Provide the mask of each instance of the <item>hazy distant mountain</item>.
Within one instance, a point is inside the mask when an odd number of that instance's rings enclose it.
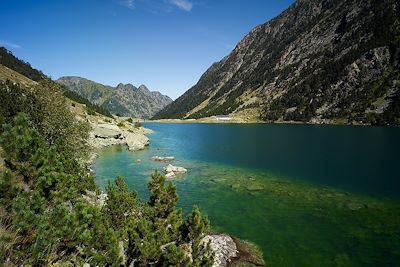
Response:
[[[116,87],[107,86],[79,77],[73,77],[69,76],[60,78],[56,81],[65,86],[70,90],[77,93],[83,97],[87,98],[89,101],[109,110],[113,113],[121,115],[147,119],[151,117],[167,105],[172,102],[172,99],[158,92],[150,91],[146,86],[142,85],[138,88],[130,84],[120,84]]]
[[[400,113],[399,81],[400,29],[400,9],[398,1],[392,0],[298,0],[282,14],[269,22],[254,28],[236,47],[230,54],[219,62],[214,64],[203,74],[198,83],[171,104],[157,114],[154,118],[196,118],[214,115],[233,114],[244,116],[257,116],[267,121],[286,120],[324,122],[350,122],[354,120],[375,123],[399,123]]]

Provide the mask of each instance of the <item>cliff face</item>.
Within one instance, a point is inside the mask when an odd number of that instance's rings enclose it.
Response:
[[[391,120],[390,123],[398,123],[396,111],[399,105],[398,91],[399,87],[399,8],[398,3],[394,0],[298,0],[287,10],[270,22],[256,27],[242,40],[230,54],[219,62],[214,64],[203,74],[198,83],[179,98],[156,115],[155,118],[197,118],[215,115],[230,114],[242,115],[255,114],[262,119],[270,121],[283,120],[311,121],[356,120]]]
[[[91,102],[105,108],[111,112],[125,116],[129,116],[133,117],[146,119],[151,117],[167,105],[172,102],[172,99],[158,92],[152,92],[143,85],[137,88],[130,84],[120,84],[116,87],[107,86],[79,77],[62,77],[56,81],[65,86],[70,90],[77,93],[83,97],[87,98]]]

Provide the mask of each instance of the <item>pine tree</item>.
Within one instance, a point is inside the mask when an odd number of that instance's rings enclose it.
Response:
[[[115,185],[109,183],[106,191],[108,196],[106,208],[112,224],[116,229],[123,229],[126,225],[128,216],[131,216],[134,211],[134,209],[137,205],[136,197],[136,193],[130,191],[128,187],[123,178],[119,176],[115,181]]]
[[[175,209],[176,205],[178,201],[178,196],[176,191],[176,187],[171,183],[169,183],[165,187],[165,176],[157,172],[153,173],[151,179],[148,185],[149,190],[152,194],[150,198],[149,205],[155,208],[155,216],[158,218],[167,218]]]
[[[202,216],[200,211],[198,207],[194,206],[193,210],[189,216],[185,225],[187,233],[187,241],[191,242],[193,263],[192,266],[201,267],[212,266],[214,261],[214,254],[211,248],[209,243],[206,244],[203,239],[208,232],[210,227],[208,219]]]

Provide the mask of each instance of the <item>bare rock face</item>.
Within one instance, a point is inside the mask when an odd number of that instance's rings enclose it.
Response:
[[[204,242],[206,243],[210,242],[211,249],[213,250],[215,254],[213,267],[224,267],[228,266],[229,262],[231,262],[232,258],[236,257],[238,253],[236,245],[234,241],[230,236],[223,234],[219,235],[208,235],[204,238]]]
[[[254,114],[265,121],[276,121],[331,122],[339,119],[365,121],[370,113],[380,114],[391,112],[400,100],[398,90],[400,51],[398,41],[400,34],[399,22],[400,4],[394,0],[373,1],[369,0],[298,0],[284,12],[272,20],[256,27],[240,42],[230,54],[210,67],[202,76],[196,85],[153,117],[157,119],[168,118],[199,118],[217,115],[225,115]]]

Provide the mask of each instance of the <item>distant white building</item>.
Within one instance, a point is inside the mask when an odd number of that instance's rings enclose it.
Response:
[[[215,116],[215,119],[218,121],[230,121],[231,119],[232,118],[228,115],[219,115]]]

